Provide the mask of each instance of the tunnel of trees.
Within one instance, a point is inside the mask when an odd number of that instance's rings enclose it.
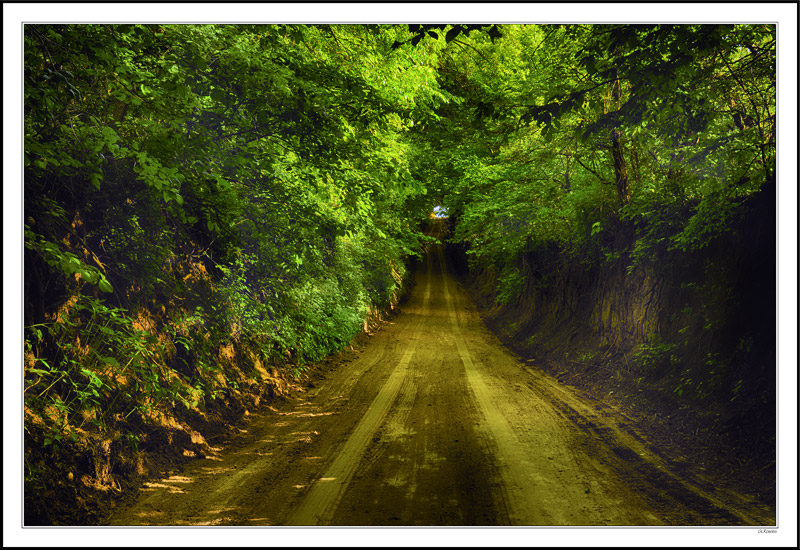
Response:
[[[180,436],[197,445],[215,419],[231,420],[288,388],[311,365],[346,346],[375,319],[399,304],[414,263],[430,240],[421,229],[439,205],[448,211],[450,256],[476,288],[500,330],[524,347],[590,369],[606,360],[628,365],[624,375],[658,387],[673,399],[710,403],[729,412],[725,418],[762,409],[771,414],[772,430],[746,442],[774,446],[775,380],[776,27],[769,25],[104,25],[26,25],[24,29],[24,362],[25,496],[32,515],[46,515],[46,500],[65,488],[50,481],[52,465],[70,455],[89,486],[120,488],[118,478],[147,471],[140,451]]]

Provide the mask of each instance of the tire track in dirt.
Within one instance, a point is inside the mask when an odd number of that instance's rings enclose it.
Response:
[[[499,485],[499,479],[490,458],[496,453],[482,434],[475,430],[477,410],[469,395],[467,384],[462,372],[444,304],[438,256],[431,252],[427,262],[434,270],[430,311],[424,325],[424,337],[419,342],[406,384],[370,446],[333,518],[333,525],[499,525],[508,523],[502,504],[495,499],[491,487]]]
[[[523,365],[484,325],[459,283],[447,273],[440,245],[429,250],[423,269],[416,271],[417,288],[399,316],[372,337],[368,346],[335,362],[335,368],[322,369],[307,392],[252,420],[238,439],[213,456],[190,463],[183,471],[145,487],[138,501],[109,520],[112,525],[571,525],[770,525],[770,521],[742,495],[723,494],[677,472],[677,463],[640,436],[629,418],[592,396],[565,386],[540,370]]]
[[[536,474],[525,467],[525,456],[520,450],[520,445],[506,419],[493,400],[481,375],[478,371],[464,340],[448,287],[444,260],[440,246],[437,251],[441,266],[444,285],[444,295],[458,353],[463,364],[470,389],[486,421],[485,424],[489,439],[495,442],[504,461],[501,467],[505,483],[502,487],[500,497],[507,507],[512,523],[519,523],[521,519],[521,510],[529,510],[527,519],[530,524],[541,524],[545,522],[546,514],[540,513],[536,502],[537,496],[531,491],[526,491],[527,480],[521,479]]]
[[[584,402],[578,402],[565,393],[563,388],[551,380],[532,372],[533,378],[529,385],[543,394],[552,396],[550,402],[561,415],[589,435],[595,444],[595,454],[612,454],[617,460],[608,460],[609,464],[619,471],[622,465],[631,483],[647,494],[665,510],[673,511],[677,508],[685,508],[692,518],[686,522],[691,524],[752,525],[769,525],[775,521],[766,505],[758,505],[755,499],[728,491],[721,491],[699,474],[679,476],[676,471],[681,469],[681,463],[666,456],[637,433],[632,426],[632,420],[617,411],[612,411],[602,404],[590,407]]]
[[[321,478],[314,483],[300,506],[287,520],[287,525],[309,525],[328,524],[332,518],[342,494],[346,489],[371,439],[382,423],[405,381],[409,368],[409,364],[416,349],[416,341],[419,329],[428,313],[430,297],[431,266],[428,262],[425,293],[420,317],[414,328],[408,345],[396,366],[342,448]]]
[[[262,525],[285,524],[285,519],[313,483],[320,478],[320,468],[329,461],[374,397],[387,375],[385,365],[406,348],[412,326],[418,323],[422,312],[417,301],[407,304],[404,318],[389,324],[373,338],[375,344],[359,351],[354,360],[346,360],[305,393],[273,410],[254,417],[248,427],[215,455],[189,463],[182,472],[144,484],[137,501],[122,507],[106,521],[111,525]]]
[[[318,375],[308,390],[273,409],[252,417],[247,428],[213,456],[191,462],[179,473],[144,484],[137,500],[121,507],[104,523],[113,525],[283,525],[309,492],[309,487],[324,477],[325,466],[331,464],[357,424],[367,413],[397,364],[397,358],[409,351],[408,343],[420,337],[415,331],[427,314],[427,304],[430,294],[430,265],[427,272],[419,270],[415,276],[418,290],[426,288],[426,292],[415,292],[403,308],[403,313],[372,337],[370,345],[335,359],[336,368]]]
[[[503,446],[519,456],[520,449],[527,449],[527,464],[545,473],[537,479],[522,468],[506,467],[511,488],[528,482],[527,499],[516,498],[515,508],[525,510],[523,524],[539,520],[529,510],[537,504],[533,492],[547,493],[550,505],[548,524],[661,525],[772,525],[775,519],[767,507],[759,506],[753,497],[717,489],[700,475],[686,476],[680,473],[680,462],[669,458],[636,431],[630,418],[595,398],[564,386],[544,373],[513,360],[522,371],[520,376],[509,370],[500,369],[502,353],[492,346],[486,351],[486,342],[497,339],[485,327],[468,305],[456,303],[454,307],[455,318],[466,325],[470,336],[464,339],[466,347],[472,348],[472,375],[467,361],[465,367],[483,407],[512,420],[493,426],[495,434],[501,441],[514,442]],[[531,450],[538,447],[549,454],[568,456],[567,468],[550,472]],[[564,488],[575,482],[586,485],[585,497],[571,490],[572,497],[564,499]],[[515,413],[508,387],[515,387],[520,409]],[[537,424],[553,424],[530,438]],[[571,471],[576,474],[571,480],[559,475]],[[493,368],[487,370],[478,357],[484,358]],[[588,501],[583,509],[579,504],[582,499]],[[474,337],[475,332],[483,332],[483,337]],[[455,298],[462,299],[464,293],[456,293]],[[624,498],[608,496],[627,494]],[[516,423],[513,418],[526,419]]]
[[[569,433],[553,413],[551,405],[535,394],[528,394],[522,407],[526,410],[515,409],[508,398],[508,384],[498,384],[496,379],[468,348],[459,323],[459,317],[448,287],[448,275],[443,261],[442,272],[445,299],[458,353],[462,362],[471,393],[483,416],[482,428],[497,447],[497,456],[503,480],[500,497],[507,507],[510,523],[514,525],[616,524],[623,523],[654,524],[661,523],[651,514],[623,513],[606,497],[600,507],[594,498],[586,498],[594,487],[600,486],[600,472],[591,472],[585,457],[572,452],[573,445],[565,435]],[[522,416],[526,422],[512,424],[511,419],[515,416]],[[562,474],[567,471],[574,472],[574,479],[566,479]],[[536,431],[537,424],[545,428]],[[517,385],[516,391],[525,391]]]

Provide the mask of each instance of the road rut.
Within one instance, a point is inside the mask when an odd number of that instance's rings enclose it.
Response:
[[[370,526],[521,525],[539,526],[654,525],[770,525],[776,518],[746,495],[718,491],[707,480],[676,473],[675,463],[639,434],[628,416],[592,396],[563,385],[545,373],[518,360],[486,328],[457,280],[450,275],[440,245],[432,246],[416,276],[415,290],[402,312],[376,334],[354,359],[326,372],[326,378],[300,396],[250,420],[246,430],[219,453],[188,464],[180,474],[146,484],[136,502],[111,516],[109,525],[337,525]]]

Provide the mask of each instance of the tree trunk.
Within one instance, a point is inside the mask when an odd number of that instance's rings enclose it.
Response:
[[[617,130],[612,130],[611,134],[612,144],[612,152],[616,185],[617,189],[617,196],[619,204],[627,204],[630,200],[630,194],[627,169],[625,161],[624,154],[620,138],[621,133]]]
[[[621,140],[621,132],[616,128],[611,130],[612,153],[617,193],[618,204],[622,205],[628,203],[630,199],[630,195],[627,168],[625,161]],[[621,107],[621,82],[617,74],[616,80],[612,84],[612,104],[616,104],[618,111]]]

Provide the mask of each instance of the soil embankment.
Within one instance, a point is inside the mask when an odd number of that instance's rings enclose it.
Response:
[[[236,438],[213,455],[191,462],[179,473],[145,486],[136,502],[107,519],[110,525],[723,525],[774,525],[774,511],[735,491],[718,489],[700,474],[687,475],[680,462],[641,435],[632,419],[619,409],[587,393],[563,385],[543,371],[520,362],[484,326],[474,306],[446,266],[440,246],[433,247],[416,273],[417,285],[403,312],[372,336],[369,343],[353,355],[318,367],[303,393],[252,419]]]
[[[619,223],[608,246],[617,260],[592,258],[589,249],[583,258],[564,253],[555,245],[534,250],[516,260],[525,284],[517,296],[499,304],[496,273],[490,268],[468,270],[465,251],[454,245],[447,250],[485,321],[510,349],[564,383],[587,391],[625,410],[648,437],[691,466],[691,471],[713,476],[715,486],[752,493],[764,505],[774,508],[776,501],[776,365],[775,190],[773,182],[740,205],[742,214],[729,231],[712,240],[708,247],[691,254],[664,248],[660,261],[632,265],[630,236],[641,229]]]

